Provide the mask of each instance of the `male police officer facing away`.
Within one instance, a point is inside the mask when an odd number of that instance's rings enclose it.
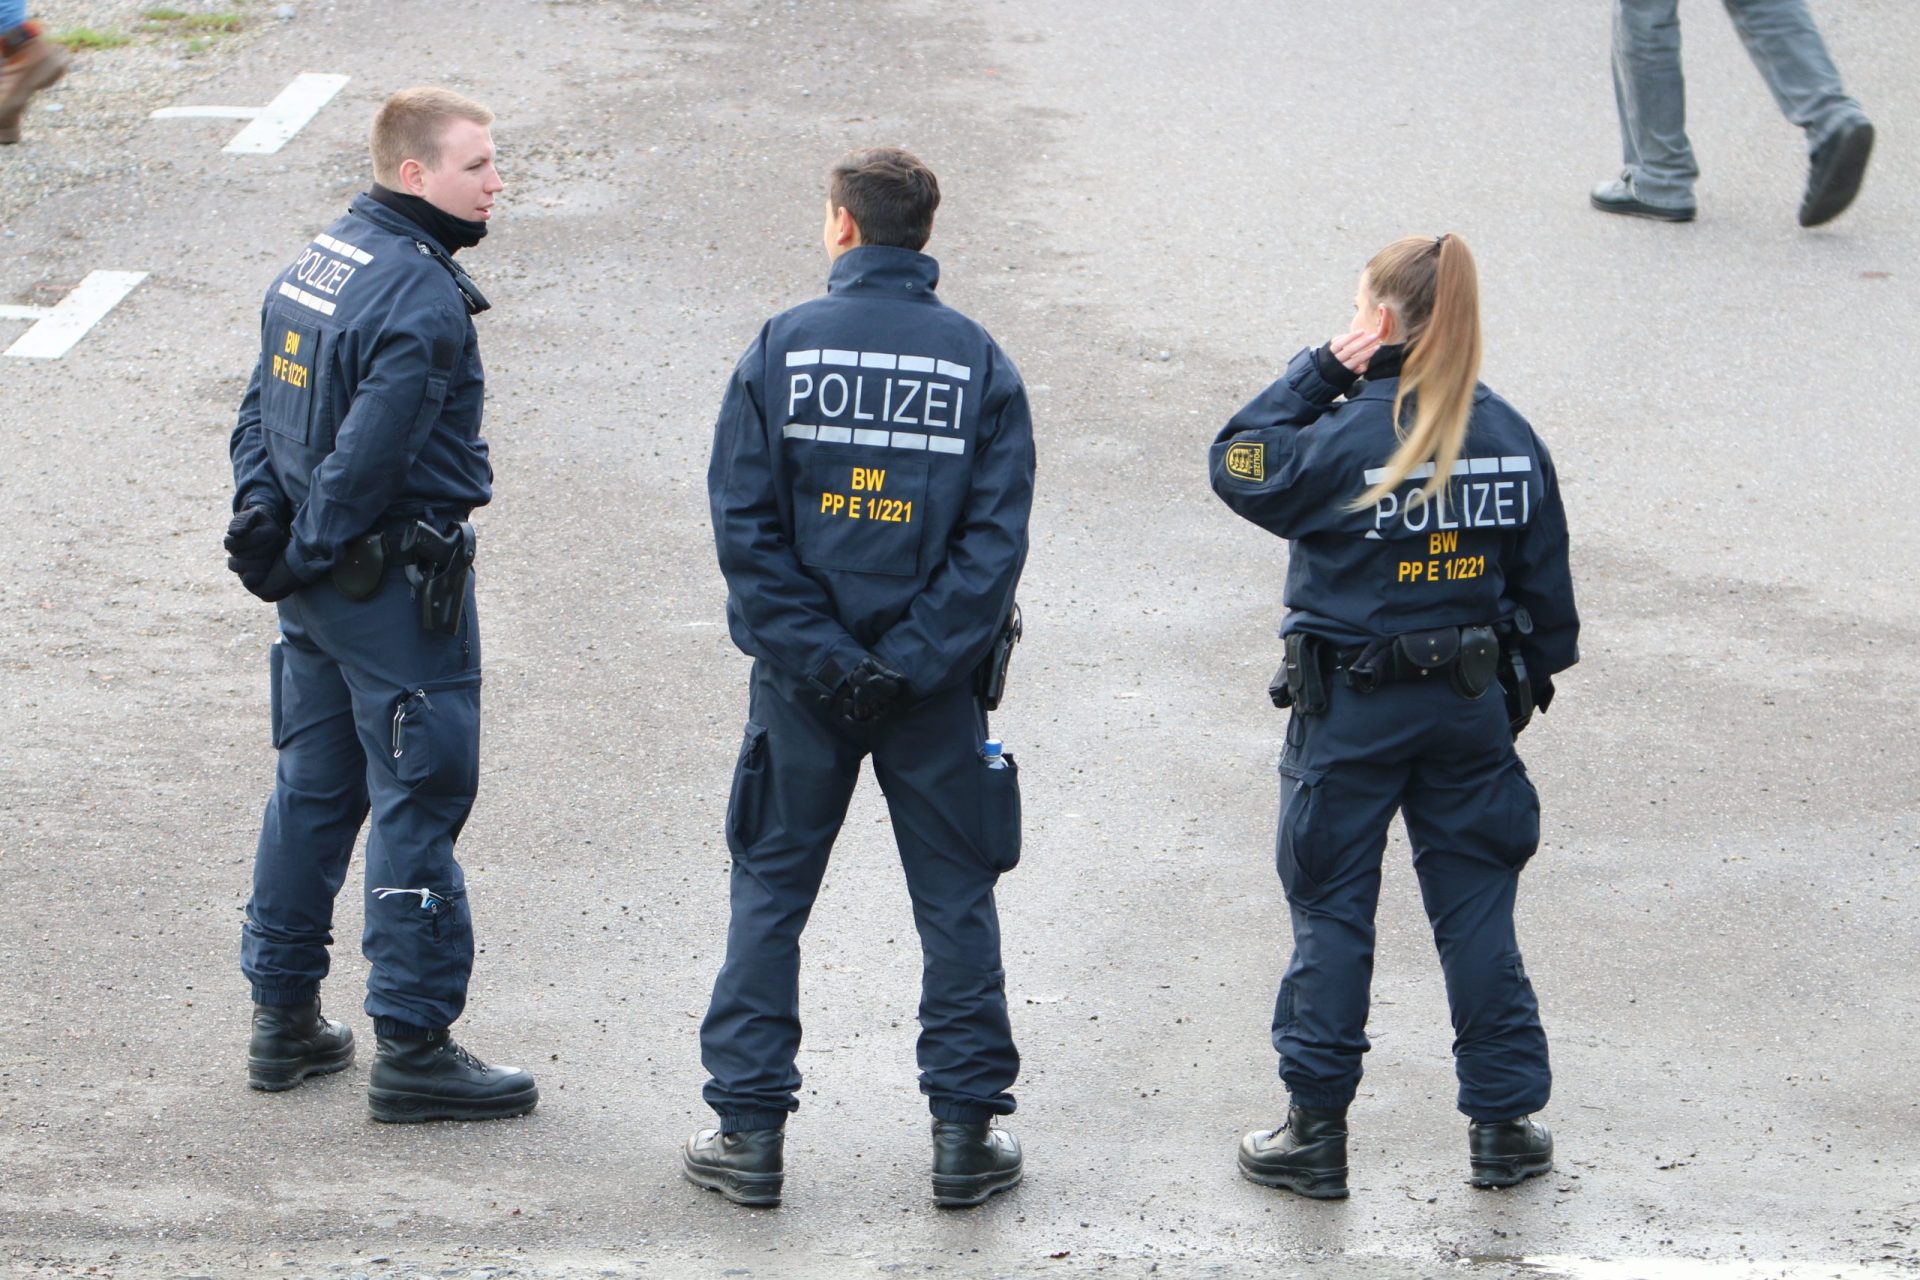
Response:
[[[940,196],[934,174],[906,151],[882,149],[851,153],[833,168],[824,240],[831,263],[827,294],[771,319],[738,363],[718,419],[708,480],[712,514],[734,642],[753,658],[749,717],[725,821],[732,867],[728,949],[701,1032],[707,1099],[721,1123],[690,1138],[682,1156],[687,1177],[742,1204],[778,1204],[783,1176],[783,1124],[797,1105],[799,943],[865,755],[870,754],[891,813],[923,948],[920,1079],[933,1115],[933,1194],[940,1205],[974,1205],[1020,1181],[1020,1149],[990,1118],[1011,1113],[1018,1062],[1007,1015],[993,885],[1019,858],[1018,776],[1010,760],[986,757],[986,715],[973,678],[1008,616],[1026,552],[1034,464],[1028,403],[1019,375],[988,333],[937,299],[938,264],[922,253]]]
[[[352,1063],[352,1033],[320,1015],[318,987],[328,970],[333,908],[359,828],[369,815],[364,947],[370,966],[366,1006],[379,1044],[370,1079],[370,1109],[377,1120],[479,1119],[527,1113],[539,1098],[531,1074],[481,1063],[451,1039],[447,1028],[463,1011],[473,955],[472,925],[454,845],[477,793],[481,652],[473,599],[471,510],[490,501],[491,471],[481,425],[483,375],[471,316],[488,305],[451,256],[482,239],[500,182],[485,107],[443,89],[396,93],[378,114],[370,138],[376,184],[270,285],[262,311],[262,349],[230,443],[236,483],[228,562],[251,592],[278,605],[281,638],[272,648],[272,740],[280,752],[276,784],[265,813],[242,940],[242,964],[256,1003],[249,1055],[249,1084],[278,1091]]]

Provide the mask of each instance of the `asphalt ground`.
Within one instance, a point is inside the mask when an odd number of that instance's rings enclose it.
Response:
[[[1920,104],[1920,14],[1898,0],[1839,0],[1816,7],[1843,73],[1882,131],[1860,206],[1824,231],[1793,225],[1805,160],[1714,4],[1682,3],[1702,217],[1689,227],[1614,220],[1585,205],[1617,155],[1602,6],[1400,0],[1345,6],[1071,0],[379,4],[343,0],[269,27],[98,125],[126,160],[59,167],[75,118],[0,157],[0,304],[45,303],[97,267],[153,273],[63,360],[0,362],[0,1213],[0,1259],[13,1274],[184,1275],[1330,1275],[1898,1276],[1920,1268],[1915,694],[1920,456],[1909,435],[1920,178],[1905,142]],[[1031,384],[1042,469],[1013,689],[994,726],[1022,762],[1027,855],[1001,892],[1029,1174],[1024,1187],[968,1214],[933,1210],[912,1057],[918,956],[878,789],[863,783],[808,937],[804,1105],[791,1126],[787,1204],[747,1213],[681,1182],[677,1144],[706,1119],[695,1033],[724,937],[727,855],[719,828],[745,704],[746,661],[727,642],[702,490],[712,417],[728,370],[765,315],[819,291],[821,172],[841,149],[881,141],[912,145],[940,172],[942,294],[995,331]],[[1271,854],[1281,716],[1266,705],[1285,548],[1211,499],[1203,446],[1297,349],[1344,326],[1358,267],[1398,234],[1461,232],[1481,260],[1490,383],[1530,416],[1554,449],[1573,531],[1585,656],[1521,746],[1545,803],[1545,844],[1522,882],[1521,937],[1554,1045],[1559,1172],[1504,1194],[1468,1189],[1442,990],[1400,835],[1389,846],[1368,1073],[1353,1113],[1353,1199],[1311,1204],[1239,1180],[1234,1141],[1283,1107],[1266,1031],[1288,933]],[[224,572],[228,430],[252,363],[263,284],[365,182],[364,125],[387,91],[431,79],[491,103],[508,190],[488,241],[463,257],[496,305],[481,321],[498,499],[480,515],[488,713],[481,799],[463,843],[481,949],[463,1041],[538,1072],[542,1107],[520,1122],[387,1128],[366,1119],[358,895],[342,894],[329,1007],[361,1036],[362,1065],[281,1096],[244,1087],[248,1005],[234,950],[271,767],[264,674],[273,618]],[[267,101],[298,71],[350,73],[348,88],[277,156],[223,155],[234,122],[142,121],[151,106]],[[33,201],[3,195],[33,164]]]

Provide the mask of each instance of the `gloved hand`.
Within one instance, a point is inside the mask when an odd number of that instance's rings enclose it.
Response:
[[[276,556],[272,559],[242,562],[243,567],[234,568],[245,587],[264,602],[277,602],[310,584],[297,576],[283,556]],[[237,562],[230,559],[230,567]]]
[[[880,721],[894,709],[906,693],[906,678],[870,655],[862,660],[845,678],[837,690],[833,702],[834,711],[854,724],[871,724]]]
[[[224,539],[224,545],[232,560],[246,561],[266,560],[278,555],[288,540],[288,531],[270,509],[258,505],[246,507],[235,515],[231,521]]]

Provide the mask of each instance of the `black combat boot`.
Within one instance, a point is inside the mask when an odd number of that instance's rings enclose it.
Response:
[[[415,1040],[378,1035],[375,1061],[370,1072],[369,1105],[373,1119],[385,1122],[404,1123],[444,1119],[479,1120],[517,1116],[533,1111],[540,1097],[531,1073],[516,1067],[486,1065],[452,1039],[449,1032],[441,1028]]]
[[[353,1035],[342,1023],[322,1018],[318,996],[308,1003],[287,1007],[255,1004],[248,1054],[248,1084],[257,1091],[284,1091],[298,1086],[307,1076],[336,1072],[352,1065],[354,1054]]]
[[[1348,1197],[1346,1140],[1348,1135],[1345,1110],[1313,1110],[1292,1106],[1283,1125],[1276,1129],[1249,1132],[1242,1140],[1238,1160],[1243,1176],[1256,1183],[1283,1188],[1311,1198],[1336,1199]]]
[[[723,1134],[719,1129],[702,1129],[689,1138],[683,1151],[683,1172],[689,1181],[720,1193],[733,1203],[753,1207],[774,1207],[780,1203],[783,1180],[784,1128],[769,1128]]]
[[[1023,1158],[1017,1140],[1009,1133],[992,1127],[990,1121],[972,1123],[937,1119],[932,1122],[933,1162],[931,1167],[934,1204],[943,1207],[966,1207],[981,1204],[992,1195],[1018,1185],[1023,1175]]]
[[[1495,1122],[1471,1121],[1469,1127],[1471,1185],[1482,1188],[1507,1187],[1552,1171],[1553,1142],[1548,1129],[1525,1115],[1511,1120]]]

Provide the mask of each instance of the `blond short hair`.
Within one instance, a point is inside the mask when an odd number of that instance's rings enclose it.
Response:
[[[374,178],[379,183],[392,189],[400,188],[399,169],[404,161],[411,158],[430,170],[438,167],[442,142],[448,125],[455,120],[468,120],[483,127],[490,126],[495,116],[486,106],[451,90],[434,87],[413,87],[396,92],[383,104],[372,125],[369,141]]]

